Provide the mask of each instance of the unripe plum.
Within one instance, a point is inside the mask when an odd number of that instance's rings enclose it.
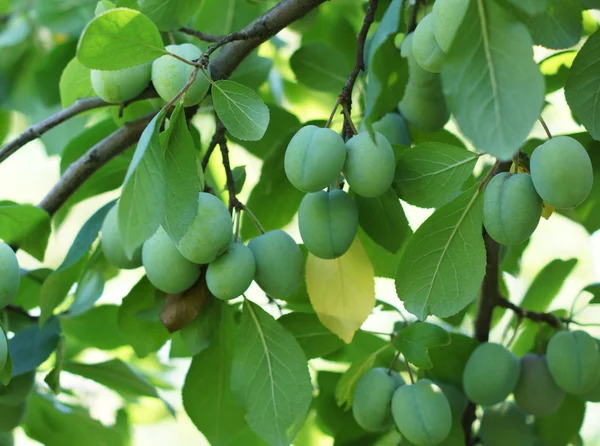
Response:
[[[393,150],[389,142],[382,134],[375,132],[375,141],[372,140],[368,132],[361,132],[346,141],[347,155],[343,170],[346,179],[349,185],[356,194],[365,197],[378,197],[387,191],[390,187],[394,178],[395,170],[395,158]]]
[[[157,92],[161,98],[167,102],[174,98],[187,83],[194,68],[190,65],[183,62],[169,55],[164,55],[155,60],[152,64],[151,75],[152,82]],[[183,103],[185,107],[191,106],[199,103],[204,97],[208,91],[210,85],[208,79],[199,71],[197,77],[185,93],[185,98]],[[190,61],[198,59],[203,55],[202,51],[195,45],[188,43],[177,45],[169,45],[165,47],[167,51],[187,60]]]
[[[16,405],[10,405],[0,404],[0,432],[7,432],[11,431],[20,425],[24,421],[26,414],[28,406],[28,401],[24,401]]]
[[[561,331],[553,336],[548,344],[546,353],[549,370],[558,387],[568,393],[578,395],[591,391],[598,382],[600,366],[600,355],[598,344],[594,338],[584,331]]]
[[[3,308],[11,303],[18,291],[20,282],[20,267],[15,253],[11,247],[5,243],[0,242],[0,308]]]
[[[409,80],[403,97],[397,106],[400,112],[407,122],[423,132],[434,132],[442,128],[451,117],[442,90],[440,75],[429,72],[421,67],[415,59],[413,48],[413,34],[409,34],[404,40],[401,47],[401,53],[403,57],[407,58],[409,71]]]
[[[283,298],[292,294],[298,287],[302,281],[303,265],[303,257],[300,249],[291,236],[281,230],[273,230],[254,238],[248,245],[254,256],[256,263],[256,272],[255,281],[268,296],[275,298]]]
[[[438,44],[434,35],[434,21],[433,14],[427,14],[421,21],[415,29],[412,43],[415,60],[426,70],[435,73],[440,73],[446,56]]]
[[[308,194],[303,199],[299,207],[298,220],[300,233],[307,250],[316,256],[325,259],[333,259],[341,256],[349,249],[356,235],[358,227],[358,212],[354,200],[345,192],[339,189],[335,189],[328,192],[324,191]]]
[[[531,176],[536,190],[540,197],[550,205],[556,208],[572,208],[582,203],[588,196],[591,190],[593,182],[593,170],[590,158],[584,147],[576,140],[567,136],[559,136],[548,140],[533,151],[530,161]]]
[[[118,103],[125,102],[136,97],[146,89],[150,83],[151,73],[151,62],[119,70],[104,71],[98,70],[92,70],[90,75],[92,87],[97,96],[109,103]]]
[[[8,353],[9,349],[7,339],[4,331],[0,325],[0,373],[3,371],[8,359]]]
[[[483,209],[483,222],[486,230],[492,239],[503,245],[511,245],[523,242],[535,231],[541,217],[543,204],[535,189],[530,174],[512,174],[505,172],[497,175],[490,181],[485,190]]]
[[[450,50],[452,43],[469,7],[470,0],[436,0],[433,6],[432,12],[434,25],[434,34],[441,49],[447,54]]]
[[[215,260],[209,264],[206,275],[207,286],[211,293],[216,297],[223,300],[228,300],[233,299],[243,294],[251,284],[254,279],[256,271],[256,263],[252,251],[244,245],[233,241],[229,246],[227,251],[221,255]]]
[[[368,431],[377,432],[384,431],[391,427],[393,422],[391,411],[391,403],[392,397],[396,389],[404,384],[404,380],[393,370],[388,376],[387,369],[383,368],[373,368],[361,377],[356,386],[353,398],[352,410],[354,418],[359,426]]]
[[[101,237],[100,241],[103,253],[109,263],[114,266],[121,269],[132,269],[142,265],[141,252],[142,248],[140,246],[134,253],[132,259],[128,258],[123,247],[123,241],[119,230],[118,221],[118,209],[116,204],[109,211],[106,216],[102,226]]]
[[[535,446],[536,440],[532,427],[526,423],[526,416],[524,412],[512,402],[505,401],[485,409],[481,422],[480,429],[480,436],[485,446]]]
[[[180,293],[190,288],[198,279],[201,273],[199,266],[185,258],[179,251],[172,240],[163,228],[160,226],[156,233],[144,243],[142,250],[142,262],[149,281],[157,288],[167,293]]]
[[[494,343],[483,343],[474,350],[466,363],[463,375],[463,387],[468,398],[477,404],[486,405],[491,405],[501,402],[515,389],[519,376],[520,367],[519,362],[515,355],[502,345]]]
[[[598,371],[597,382],[596,384],[591,390],[580,395],[578,395],[579,398],[585,401],[592,402],[600,402],[600,371]]]
[[[556,384],[552,377],[548,368],[546,357],[541,355],[531,354],[527,354],[521,358],[521,363],[519,379],[516,387],[514,391],[514,397],[517,404],[526,412],[536,416],[546,416],[551,414],[556,411],[563,401],[565,394]]]
[[[35,379],[35,371],[30,371],[12,378],[8,385],[0,385],[0,404],[11,406],[18,405],[26,400],[34,385]]]
[[[339,134],[331,129],[308,125],[299,130],[291,140],[286,149],[284,160],[284,166],[287,177],[292,185],[303,192],[316,192],[328,186],[335,181],[341,170],[346,159],[346,147],[343,140]]]
[[[465,394],[459,389],[454,385],[449,383],[438,381],[433,382],[442,390],[448,401],[450,405],[452,413],[454,418],[460,419],[466,408],[468,404],[468,400]]]
[[[444,441],[451,431],[452,423],[452,415],[449,403],[442,390],[428,379],[421,379],[414,384],[399,387],[395,392],[392,399],[392,412],[394,420],[401,434],[417,446],[434,446]]]
[[[187,231],[178,244],[178,249],[184,257],[193,262],[199,264],[207,264],[213,261],[227,249],[232,238],[233,226],[230,214],[222,201],[210,193],[200,192],[199,197],[197,213],[190,225]]]
[[[410,147],[412,143],[411,135],[406,122],[400,114],[396,113],[388,113],[379,120],[372,124],[373,131],[383,134],[391,145],[402,145],[408,147]],[[368,131],[363,121],[358,129],[361,131]]]

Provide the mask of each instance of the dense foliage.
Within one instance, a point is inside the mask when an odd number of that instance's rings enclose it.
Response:
[[[600,228],[600,75],[597,69],[600,51],[596,0],[285,0],[281,1],[219,0],[0,0],[0,164],[38,137],[49,155],[60,157],[60,179],[39,204],[15,203],[5,190],[0,213],[0,445],[13,444],[13,431],[20,426],[30,438],[47,445],[130,445],[134,408],[139,401],[159,400],[163,417],[176,411],[164,398],[169,359],[188,358],[189,369],[181,390],[184,411],[211,445],[317,445],[326,436],[336,445],[559,446],[582,444],[580,432],[587,407],[600,400],[600,342],[579,318],[600,301],[600,283],[584,287],[564,308],[550,307],[577,261],[555,259],[540,271],[520,302],[510,294],[505,278],[520,275],[522,257],[541,219],[567,217],[591,234]],[[55,270],[44,265],[49,238],[69,221],[75,205],[108,192],[110,196],[80,228],[62,263]],[[111,425],[91,417],[84,393],[60,384],[66,373],[95,381],[121,397]],[[557,136],[543,118],[552,97],[563,94],[572,119],[582,131]],[[139,270],[139,280],[120,296],[108,296],[104,286],[125,270]],[[422,225],[410,225],[405,212],[413,206],[432,210]],[[370,332],[364,325],[369,315],[395,321],[393,328]],[[397,296],[376,296],[375,283],[392,278]],[[262,162],[261,174],[248,170],[235,157],[242,154]],[[40,263],[36,270],[19,267],[26,255]],[[535,125],[546,132],[544,140],[532,137]],[[104,361],[90,361],[99,350]]]

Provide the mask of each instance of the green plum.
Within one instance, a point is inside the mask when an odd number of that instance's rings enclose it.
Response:
[[[119,70],[104,71],[98,70],[92,70],[90,75],[92,87],[97,96],[109,103],[118,103],[125,102],[134,98],[141,94],[150,85],[151,71],[151,62]]]
[[[18,291],[20,283],[20,267],[15,253],[11,247],[5,243],[0,242],[0,309],[3,308],[11,303],[15,297]]]
[[[34,385],[35,381],[35,371],[30,371],[17,376],[12,377],[11,381],[5,386],[0,384],[0,404],[12,406],[21,404],[26,400]]]
[[[388,113],[380,119],[372,124],[372,129],[376,132],[378,132],[385,136],[388,141],[391,145],[400,145],[410,147],[412,143],[411,135],[405,120],[404,120],[400,114],[396,113]],[[359,127],[359,132],[367,131],[367,127],[364,120],[362,121]]]
[[[548,344],[546,353],[549,370],[558,387],[570,394],[579,395],[592,391],[598,382],[600,366],[600,354],[598,344],[594,338],[584,331],[561,331],[553,336]]]
[[[428,379],[422,379],[413,384],[399,387],[393,395],[391,407],[394,420],[401,434],[417,446],[433,446],[437,445],[446,439],[450,433],[452,426],[452,415],[449,403],[442,390]]]
[[[28,401],[24,401],[16,405],[7,405],[0,403],[0,432],[7,432],[11,431],[20,425],[24,421],[26,414],[28,406]]]
[[[142,262],[148,279],[155,287],[164,292],[169,293],[180,293],[190,288],[198,279],[201,273],[200,266],[187,259],[181,254],[172,240],[163,228],[160,226],[156,233],[144,243],[142,250]]]
[[[533,354],[527,354],[521,358],[521,363],[519,379],[516,387],[514,391],[515,402],[526,412],[536,416],[546,416],[551,414],[556,411],[561,404],[565,395],[564,391],[557,386],[550,373],[545,356]]]
[[[281,230],[274,230],[265,233],[251,240],[248,246],[254,255],[256,263],[256,272],[255,281],[268,296],[275,298],[284,298],[293,294],[300,284],[303,278],[303,258],[300,248],[290,235]]]
[[[197,213],[187,231],[178,244],[178,249],[184,257],[193,262],[199,264],[207,264],[213,261],[227,249],[232,238],[233,226],[231,216],[223,202],[210,193],[200,192],[199,197]]]
[[[432,12],[434,25],[434,31],[435,37],[442,51],[448,54],[451,48],[452,43],[465,16],[469,6],[470,0],[436,0],[433,6]]]
[[[541,198],[550,205],[556,208],[572,208],[581,204],[588,196],[591,190],[593,182],[593,170],[590,158],[584,147],[576,140],[567,136],[559,136],[548,140],[533,151],[530,161],[531,175],[535,189]]]
[[[415,29],[412,43],[414,58],[421,67],[430,72],[436,73],[440,73],[446,56],[438,44],[434,35],[434,23],[433,14],[427,14],[421,21]]]
[[[341,256],[349,249],[356,235],[358,228],[358,211],[354,201],[345,191],[338,189],[334,189],[328,192],[324,191],[308,194],[304,197],[299,207],[298,220],[300,233],[307,250],[316,256],[325,259],[333,259]]]
[[[375,132],[375,140],[372,139],[368,132],[361,132],[346,141],[347,155],[343,170],[345,178],[352,190],[357,194],[364,197],[378,197],[387,191],[390,187],[394,178],[395,170],[395,158],[393,150],[389,142],[382,134]]]
[[[463,387],[468,398],[476,404],[485,405],[492,405],[504,401],[515,388],[519,377],[520,367],[519,361],[514,354],[501,344],[487,342],[480,345],[473,351],[466,364],[463,374]]]
[[[142,263],[141,254],[141,246],[134,253],[132,259],[129,259],[125,252],[122,238],[119,231],[118,220],[118,206],[114,205],[109,211],[106,216],[102,226],[101,237],[100,241],[102,250],[109,263],[114,266],[121,269],[131,269],[139,267]]]
[[[207,286],[211,293],[216,297],[223,300],[228,300],[233,299],[243,294],[251,284],[256,273],[256,263],[252,251],[244,245],[233,241],[229,246],[227,251],[221,255],[215,260],[209,264],[206,275]]]
[[[468,400],[465,394],[459,389],[455,385],[444,382],[438,381],[433,382],[442,390],[448,401],[450,405],[453,414],[453,418],[460,419],[466,408],[468,404]]]
[[[9,348],[8,343],[5,332],[4,331],[2,327],[0,325],[0,373],[4,370],[4,366],[5,367],[8,360],[8,356]]]
[[[409,78],[404,95],[398,105],[399,112],[409,124],[424,132],[434,132],[443,128],[450,118],[450,113],[442,91],[440,75],[436,73],[432,73],[422,68],[415,59],[413,48],[413,33],[406,36],[401,47],[401,53],[403,57],[407,58],[409,71]]]
[[[385,431],[391,427],[393,423],[391,411],[391,403],[392,397],[397,388],[405,384],[403,379],[393,370],[389,375],[386,368],[373,368],[361,377],[356,386],[353,397],[352,409],[354,418],[359,426],[368,431],[377,432]]]
[[[340,135],[331,129],[309,125],[300,129],[293,137],[287,147],[284,159],[284,168],[288,179],[293,186],[304,192],[316,192],[328,186],[335,181],[341,170],[346,159],[346,147]]]
[[[528,239],[537,227],[541,217],[543,204],[534,187],[531,176],[527,174],[512,174],[505,172],[497,175],[489,182],[484,193],[483,216],[484,227],[491,238],[503,245],[511,245],[518,244]]]
[[[165,55],[158,58],[152,63],[151,74],[152,83],[161,98],[167,102],[174,98],[187,83],[194,68],[190,65],[183,62],[169,55]],[[208,91],[210,84],[207,78],[199,71],[197,77],[186,92],[183,104],[186,107],[198,104],[204,97]],[[178,45],[169,45],[165,47],[167,51],[189,61],[199,59],[202,55],[202,51],[194,45],[189,43],[185,43]]]
[[[485,446],[535,446],[537,443],[532,427],[526,423],[526,416],[521,409],[511,402],[505,401],[485,409],[481,420],[480,429],[480,436]]]

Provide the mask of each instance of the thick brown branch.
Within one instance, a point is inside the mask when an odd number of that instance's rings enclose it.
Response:
[[[547,324],[555,328],[560,328],[562,322],[570,322],[566,319],[560,318],[550,313],[533,312],[525,310],[514,304],[502,296],[498,296],[496,303],[497,306],[509,309],[519,316],[519,317],[529,319],[536,322],[542,322]]]
[[[66,170],[59,181],[39,204],[38,207],[53,215],[72,194],[94,173],[101,167],[128,147],[137,142],[143,131],[156,113],[152,113],[135,121],[127,123],[90,149]]]
[[[224,46],[217,56],[211,61],[211,74],[214,80],[227,78],[241,62],[256,48],[262,43],[275,35],[284,28],[303,17],[314,8],[325,2],[325,0],[283,0],[264,14],[239,31],[238,36],[243,35],[250,37],[244,40],[237,40]]]
[[[185,27],[181,27],[179,31],[186,34],[191,35],[197,38],[202,41],[209,42],[218,42],[226,36],[206,33],[200,32],[202,31],[197,31],[191,28]]]
[[[223,137],[219,144],[222,156],[222,161],[226,174],[226,181],[228,190],[229,198],[229,203],[228,208],[231,214],[234,208],[240,210],[244,207],[237,198],[235,188],[235,183],[229,159],[229,153],[226,138]]]

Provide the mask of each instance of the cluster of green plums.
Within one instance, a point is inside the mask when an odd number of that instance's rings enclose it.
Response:
[[[158,289],[166,293],[174,294],[184,292],[198,281],[202,273],[201,265],[206,265],[206,281],[209,291],[218,299],[229,300],[241,296],[254,280],[270,297],[281,298],[292,294],[302,281],[303,257],[299,247],[290,235],[280,230],[269,231],[255,238],[246,246],[234,238],[232,219],[224,203],[214,195],[206,192],[199,192],[197,212],[183,237],[176,243],[162,226],[129,258],[125,252],[118,226],[118,209],[115,205],[107,214],[102,227],[101,244],[104,255],[111,264],[122,269],[144,267],[148,280]]]
[[[368,431],[379,432],[387,430],[395,423],[401,435],[411,444],[418,446],[429,446],[454,444],[452,434],[456,420],[460,420],[467,400],[482,406],[484,410],[480,425],[480,436],[485,446],[533,446],[537,444],[536,436],[532,425],[528,423],[527,416],[546,417],[557,411],[567,394],[575,395],[585,401],[600,401],[600,351],[599,342],[584,331],[560,331],[551,338],[544,355],[528,354],[519,359],[503,345],[491,342],[480,344],[471,354],[464,368],[462,382],[464,394],[449,384],[422,379],[411,385],[407,385],[398,373],[381,368],[372,369],[359,380],[355,389],[352,408],[354,417],[358,424]],[[507,400],[512,393],[514,400]]]
[[[530,173],[501,173],[492,178],[486,188],[484,196],[484,215],[483,220],[486,231],[497,242],[504,245],[518,244],[530,237],[537,227],[543,210],[543,202],[555,208],[564,209],[577,207],[589,196],[593,182],[593,170],[590,158],[584,147],[576,140],[567,136],[559,136],[548,140],[533,151],[530,161]]]
[[[151,82],[160,97],[167,102],[174,98],[177,94],[187,83],[194,68],[190,65],[170,55],[165,55],[151,62],[123,69],[106,71],[100,70],[92,70],[90,75],[92,87],[97,96],[109,103],[122,103],[137,97],[149,86]],[[198,75],[185,93],[184,106],[188,107],[199,103],[207,93],[210,85],[206,76]],[[202,55],[202,51],[194,45],[189,43],[165,46],[167,51],[189,61],[198,60]]]
[[[298,131],[291,140],[286,150],[284,161],[284,167],[288,180],[298,189],[307,193],[300,204],[298,217],[300,234],[307,250],[317,257],[325,259],[333,259],[341,256],[349,249],[356,235],[358,227],[358,212],[353,198],[335,185],[342,172],[347,183],[356,194],[365,197],[377,197],[385,193],[391,186],[395,172],[395,157],[391,144],[383,134],[375,131],[373,140],[367,131],[360,132],[345,142],[338,133],[328,128],[322,128],[312,125],[307,125]]]

